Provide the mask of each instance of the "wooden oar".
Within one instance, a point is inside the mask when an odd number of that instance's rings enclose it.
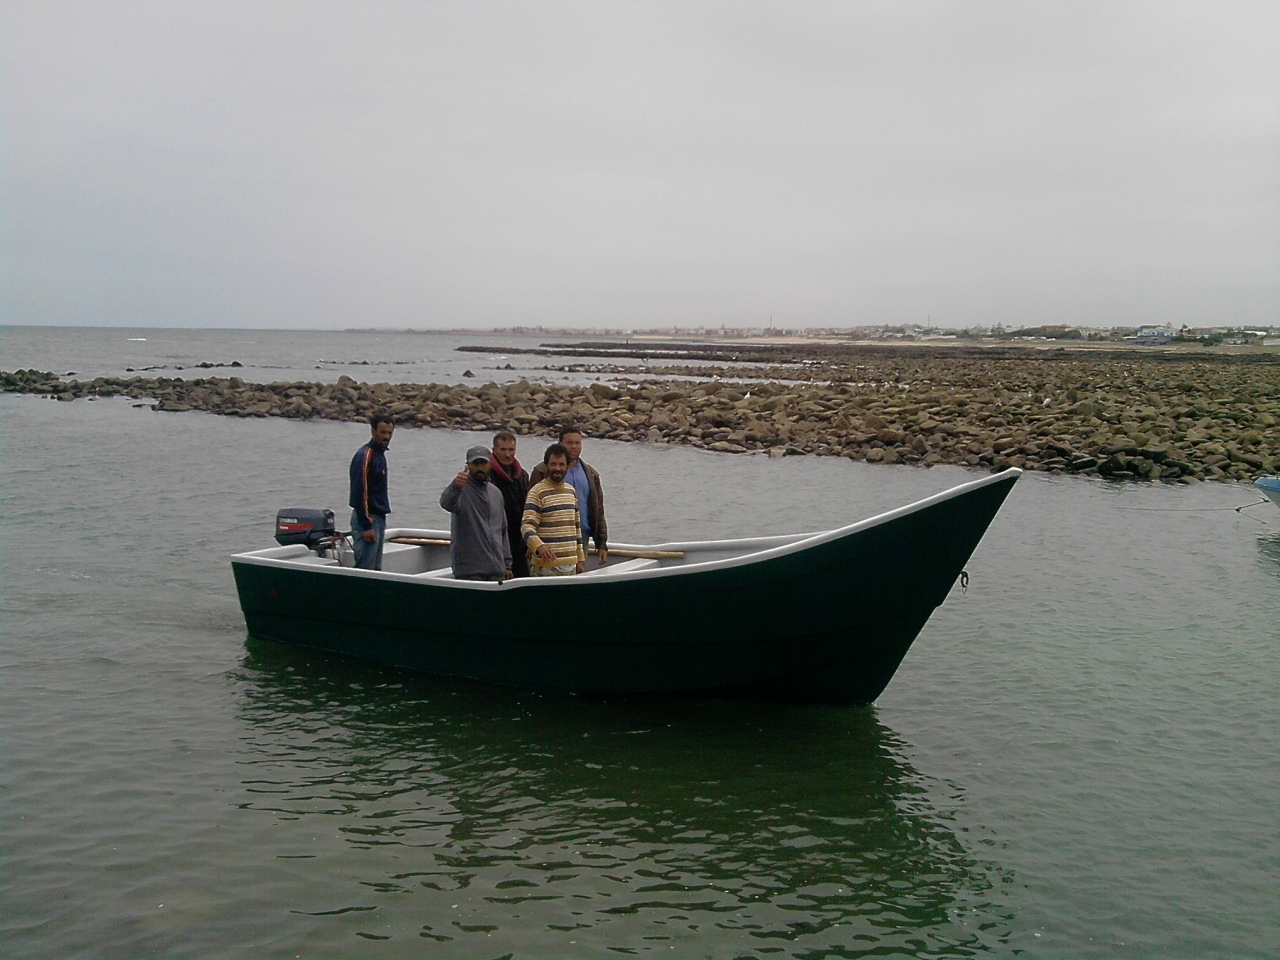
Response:
[[[630,559],[685,559],[685,553],[681,551],[670,551],[623,548],[609,548],[609,556]],[[447,539],[403,537],[388,538],[388,542],[423,546],[450,546],[451,540]]]

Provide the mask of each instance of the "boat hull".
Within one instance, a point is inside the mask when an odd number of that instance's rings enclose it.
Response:
[[[600,694],[706,692],[808,702],[870,703],[882,692],[933,611],[945,598],[1018,476],[1010,471],[952,497],[901,511],[832,539],[749,562],[628,578],[540,578],[501,586],[428,583],[349,570],[255,561],[251,554],[233,558],[235,578],[250,635],[442,675],[528,688]]]

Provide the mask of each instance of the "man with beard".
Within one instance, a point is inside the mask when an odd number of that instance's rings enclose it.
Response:
[[[352,530],[351,535],[356,569],[381,570],[387,515],[390,511],[388,489],[388,472],[385,454],[393,435],[394,424],[387,410],[379,409],[370,417],[371,439],[354,454],[349,470],[349,505],[352,509]]]
[[[530,553],[530,574],[534,576],[570,575],[585,572],[585,554],[581,539],[581,524],[576,490],[564,481],[568,468],[569,454],[563,444],[553,443],[546,450],[541,468],[547,477],[530,488],[523,516],[521,532]]]
[[[607,527],[602,486],[599,473],[592,467],[580,458],[583,436],[581,430],[574,426],[564,426],[559,432],[560,442],[568,453],[568,467],[565,480],[577,492],[582,523],[581,538],[585,550],[588,540],[594,541],[600,565],[604,565],[608,559],[607,540]],[[538,465],[533,470],[530,480],[531,484],[536,484],[546,476],[544,465]]]
[[[491,462],[490,483],[501,492],[505,506],[512,561],[512,574],[518,578],[530,575],[525,544],[520,532],[525,503],[530,486],[530,478],[516,458],[516,436],[508,431],[501,431],[494,436]]]
[[[489,481],[491,466],[491,452],[485,446],[474,446],[467,451],[467,465],[443,491],[440,498],[440,506],[451,513],[451,564],[455,580],[501,581],[512,578],[512,562],[505,507],[502,495]]]

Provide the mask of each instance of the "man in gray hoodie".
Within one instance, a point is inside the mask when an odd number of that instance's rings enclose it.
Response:
[[[455,580],[502,581],[512,577],[512,560],[504,501],[501,492],[489,482],[491,454],[486,446],[474,446],[467,451],[467,464],[441,493],[440,506],[451,513],[451,564]]]

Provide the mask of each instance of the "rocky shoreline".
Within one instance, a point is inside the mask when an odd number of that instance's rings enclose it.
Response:
[[[993,469],[1010,467],[1129,480],[1248,480],[1280,469],[1280,362],[1226,357],[1207,358],[1064,355],[1041,357],[870,352],[768,359],[806,365],[776,383],[780,370],[741,365],[680,368],[702,380],[634,379],[659,372],[646,366],[609,366],[618,379],[582,387],[530,381],[465,385],[362,383],[344,375],[333,383],[294,382],[259,384],[232,378],[105,377],[81,381],[31,369],[0,373],[0,391],[43,395],[63,401],[108,396],[128,396],[162,411],[202,411],[231,416],[364,420],[376,407],[386,407],[401,425],[490,431],[506,427],[521,435],[551,435],[560,424],[577,423],[590,437],[661,443],[683,443],[719,452],[842,456],[869,462],[960,465]],[[764,363],[766,358],[737,355],[722,360]]]

